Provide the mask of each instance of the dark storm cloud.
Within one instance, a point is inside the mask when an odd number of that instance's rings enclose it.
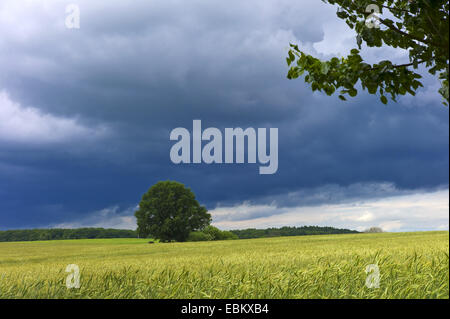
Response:
[[[229,2],[203,1],[140,1],[125,5],[122,1],[93,2],[80,0],[81,26],[80,30],[69,30],[64,27],[65,3],[21,5],[14,1],[5,1],[0,8],[0,28],[0,91],[8,92],[8,99],[24,108],[31,107],[42,112],[32,119],[48,121],[48,113],[53,117],[51,123],[66,137],[54,142],[46,132],[46,140],[17,139],[18,128],[0,140],[0,228],[48,225],[77,219],[106,207],[133,207],[148,187],[159,180],[175,179],[191,187],[201,202],[213,209],[218,203],[236,203],[244,201],[263,203],[275,200],[280,207],[311,204],[307,199],[298,201],[284,195],[290,193],[320,203],[321,198],[310,194],[330,184],[344,187],[347,191],[337,194],[338,199],[382,196],[365,188],[350,186],[380,183],[396,185],[393,194],[448,185],[448,109],[436,103],[436,92],[423,90],[420,106],[407,99],[397,104],[381,105],[375,97],[362,94],[356,99],[343,104],[335,98],[312,93],[302,80],[288,81],[285,76],[287,69],[284,59],[290,40],[319,55],[328,56],[329,52],[321,51],[313,45],[324,40],[324,25],[341,27],[335,16],[335,9],[318,1],[294,3],[290,1],[233,1]],[[173,165],[169,158],[169,132],[179,126],[191,129],[193,119],[201,119],[204,127],[279,127],[279,168],[276,175],[260,176],[256,165]],[[340,43],[353,44],[353,35],[341,34],[326,45],[331,51]],[[62,129],[65,119],[73,119],[70,134]],[[434,86],[435,80],[426,78],[427,83]],[[26,133],[26,125],[20,129]]]

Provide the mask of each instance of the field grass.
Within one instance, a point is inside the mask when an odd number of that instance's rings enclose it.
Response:
[[[55,241],[0,243],[0,298],[449,298],[449,232],[418,232],[414,233],[393,233],[307,236],[210,242],[151,244],[142,239],[67,240]],[[81,273],[80,288],[68,289],[65,285],[67,275],[65,271],[68,264],[78,264]],[[367,288],[365,284],[367,275],[365,271],[368,264],[377,264],[380,271],[379,288]]]

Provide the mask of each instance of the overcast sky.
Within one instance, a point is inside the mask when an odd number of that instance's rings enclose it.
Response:
[[[157,181],[170,179],[182,182],[194,191],[198,200],[211,211],[214,224],[223,229],[293,225],[324,225],[362,230],[373,225],[392,231],[449,229],[449,117],[438,93],[439,81],[426,74],[417,96],[400,98],[398,103],[381,104],[378,97],[363,93],[346,102],[311,91],[302,80],[288,81],[285,59],[290,41],[320,58],[346,54],[356,46],[355,35],[335,14],[337,9],[318,0],[298,1],[253,0],[239,1],[194,0],[134,1],[48,1],[2,0],[0,4],[0,229],[40,227],[68,227],[91,226],[135,228],[133,213],[143,193]],[[279,166],[276,175],[259,175],[256,164],[176,165],[170,161],[170,131],[178,126],[192,130],[193,119],[201,119],[203,127],[279,128]],[[363,56],[370,62],[388,59],[404,63],[409,61],[406,52],[387,48],[364,49]],[[68,29],[65,24],[66,5],[76,3],[80,9],[80,29]]]

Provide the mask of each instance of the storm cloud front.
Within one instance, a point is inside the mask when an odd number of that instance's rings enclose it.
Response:
[[[66,2],[4,0],[0,4],[0,229],[64,226],[68,227],[95,226],[135,229],[133,213],[143,193],[157,181],[170,179],[184,183],[194,191],[198,200],[210,210],[215,225],[223,229],[293,225],[321,225],[359,229],[377,225],[391,231],[448,229],[449,124],[448,107],[442,106],[438,80],[424,73],[424,86],[415,97],[401,97],[397,103],[381,104],[379,98],[361,91],[357,97],[346,102],[313,91],[301,80],[287,80],[286,58],[289,43],[297,43],[305,50],[321,58],[344,55],[356,46],[355,35],[336,15],[336,8],[319,1],[188,1],[75,1],[80,10],[79,28],[67,28]],[[222,132],[227,128],[278,128],[277,170],[272,174],[259,174],[258,165],[246,160],[242,163],[205,163],[175,164],[170,157],[170,132],[176,128],[192,128],[194,120],[200,120],[204,128],[213,127]],[[371,62],[389,58],[397,62],[407,62],[407,52],[383,48],[363,48],[362,55]]]

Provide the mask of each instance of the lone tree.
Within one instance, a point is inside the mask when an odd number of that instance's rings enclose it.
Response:
[[[287,77],[292,80],[305,74],[305,82],[309,83],[313,91],[322,91],[331,96],[336,90],[340,90],[339,95],[340,100],[346,100],[346,96],[357,96],[356,82],[360,81],[363,90],[367,89],[370,94],[379,94],[381,102],[386,104],[389,96],[395,102],[397,96],[408,94],[415,95],[415,90],[424,85],[418,80],[422,77],[412,69],[416,70],[421,64],[433,75],[438,74],[442,84],[439,93],[443,96],[444,104],[448,106],[449,96],[449,0],[362,0],[355,1],[347,0],[322,0],[323,2],[338,6],[337,16],[346,21],[347,25],[357,33],[356,42],[358,49],[354,48],[346,58],[334,57],[328,61],[322,61],[304,52],[295,44],[291,44],[287,59],[287,63],[290,67]],[[383,45],[407,50],[409,54],[409,60],[401,64],[394,64],[389,60],[384,60],[372,65],[364,62],[359,53],[363,42],[369,47],[379,47]]]
[[[211,223],[211,215],[207,212],[206,208],[198,203],[193,192],[182,184],[174,181],[160,181],[151,187],[143,196],[138,209],[135,213],[138,226],[137,230],[140,237],[146,237],[151,236],[162,241],[169,241],[173,240],[180,241],[185,241],[191,231],[199,230]]]
[[[364,230],[364,233],[382,233],[385,232],[381,229],[383,228],[378,227],[371,227],[368,229]]]

